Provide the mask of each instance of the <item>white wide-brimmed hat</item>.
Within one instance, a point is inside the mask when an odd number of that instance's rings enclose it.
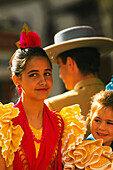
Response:
[[[113,49],[113,39],[106,37],[100,37],[95,35],[95,31],[92,27],[88,26],[76,26],[74,27],[70,27],[72,28],[65,29],[55,34],[54,39],[54,44],[46,47],[44,49],[48,55],[52,63],[57,63],[57,59],[56,61],[58,55],[63,52],[71,49],[85,47],[92,47],[97,48],[99,52],[101,57],[109,54]]]

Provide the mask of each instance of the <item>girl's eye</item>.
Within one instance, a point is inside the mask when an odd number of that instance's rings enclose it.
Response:
[[[100,120],[98,119],[94,119],[95,122],[100,122]]]
[[[113,125],[113,123],[111,122],[107,122],[107,124]]]
[[[49,72],[47,72],[43,74],[46,76],[51,76],[53,74]]]
[[[30,77],[36,77],[37,75],[37,73],[33,73],[28,76]]]

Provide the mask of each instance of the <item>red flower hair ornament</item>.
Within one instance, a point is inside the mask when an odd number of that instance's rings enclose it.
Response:
[[[20,42],[19,40],[16,44],[18,48],[22,48],[33,47],[41,47],[41,40],[39,36],[36,32],[32,31],[30,31],[29,27],[25,24],[24,24],[22,29],[20,37]]]
[[[22,29],[20,37],[20,41],[17,42],[16,45],[18,49],[22,48],[33,47],[41,47],[41,40],[39,36],[36,32],[30,30],[28,26],[25,24],[24,24]],[[12,62],[16,52],[15,52],[10,61],[10,67],[12,67]]]

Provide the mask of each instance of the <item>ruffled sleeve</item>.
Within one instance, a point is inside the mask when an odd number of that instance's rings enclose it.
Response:
[[[106,170],[111,169],[113,157],[113,153],[111,147],[107,146],[102,146],[102,139],[97,139],[99,140],[84,140],[81,144],[77,145],[75,149],[70,150],[68,153],[68,158],[69,159],[65,160],[65,169],[71,165],[73,168],[73,170],[75,166],[81,169],[85,168],[85,170]]]
[[[102,139],[94,140],[83,140],[85,132],[86,132],[86,125],[82,115],[81,114],[79,105],[75,105],[67,107],[66,107],[62,109],[60,113],[64,121],[64,131],[62,141],[62,160],[64,165],[64,169],[73,170],[75,170],[75,166],[76,167],[80,169],[91,170],[107,170],[111,168],[113,159],[113,155],[112,148],[108,146],[102,146]]]
[[[66,158],[66,156],[68,152],[70,149],[74,149],[76,145],[80,143],[80,141],[81,143],[84,137],[85,132],[86,134],[86,125],[84,119],[84,117],[80,114],[81,110],[78,104],[75,105],[71,105],[73,106],[64,107],[60,112],[60,116],[61,115],[64,121],[64,129],[62,141],[62,156],[63,162]]]
[[[10,167],[8,166],[12,165],[14,158],[14,152],[16,152],[19,146],[22,139],[22,137],[24,133],[22,129],[19,125],[15,126],[13,124],[12,119],[18,116],[19,111],[18,108],[14,108],[13,105],[15,104],[11,103],[4,105],[1,103],[0,104],[0,147],[2,148],[1,152],[2,150],[2,155],[5,160],[6,164],[6,167]]]

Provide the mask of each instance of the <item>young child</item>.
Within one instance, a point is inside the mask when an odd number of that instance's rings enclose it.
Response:
[[[113,92],[112,90],[104,91],[103,90],[101,91],[92,97],[91,107],[90,114],[89,118],[90,116],[91,133],[88,137],[87,140],[101,139],[103,139],[103,145],[107,146],[111,146],[113,150]]]

